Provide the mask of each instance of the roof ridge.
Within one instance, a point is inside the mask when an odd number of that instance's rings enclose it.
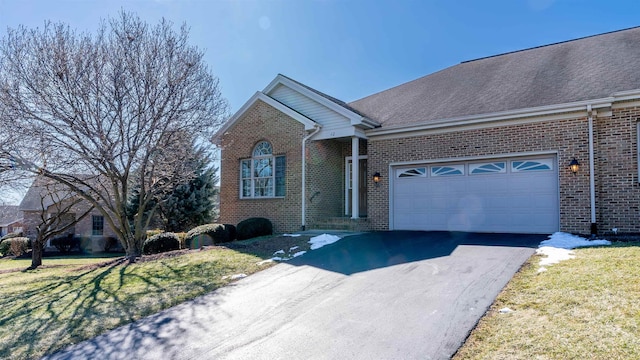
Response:
[[[581,37],[573,39],[561,41],[553,43],[541,45],[523,49],[516,50],[498,54],[482,57],[470,60],[466,60],[459,63],[461,64],[468,63],[481,60],[512,54],[551,46],[577,41],[609,34],[631,30],[640,28],[640,26],[636,26],[628,28],[610,31],[608,32],[591,35]]]

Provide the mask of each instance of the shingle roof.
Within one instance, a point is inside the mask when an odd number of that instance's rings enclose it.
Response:
[[[6,226],[15,222],[22,219],[22,215],[19,210],[18,206],[12,205],[5,205],[0,207],[0,226]]]
[[[44,177],[37,176],[34,181],[27,191],[18,208],[22,211],[40,211],[44,208],[47,208],[61,199],[66,199],[72,196],[72,193],[64,186],[56,183]]]
[[[488,57],[462,63],[373,95],[348,103],[352,108],[381,123],[383,127],[408,125],[452,118],[601,98],[609,97],[615,92],[640,88],[640,27],[624,30]]]

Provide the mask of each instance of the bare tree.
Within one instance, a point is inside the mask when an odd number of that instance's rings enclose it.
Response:
[[[14,139],[9,146],[0,145],[0,161],[22,171],[41,175],[67,187],[99,210],[119,238],[131,260],[140,254],[145,235],[147,205],[157,194],[169,191],[175,184],[183,183],[194,176],[182,163],[193,135],[204,145],[227,115],[227,104],[220,92],[218,80],[210,72],[203,60],[203,52],[188,44],[188,28],[184,25],[176,32],[170,22],[162,20],[155,26],[149,26],[132,13],[122,12],[116,17],[104,22],[95,35],[75,32],[63,24],[46,23],[43,29],[11,28],[0,44],[0,131],[10,131]],[[127,199],[133,186],[139,187],[139,212],[134,214],[132,223],[127,218]]]
[[[63,186],[48,179],[36,178],[36,184],[32,185],[27,196],[32,196],[37,200],[39,209],[36,212],[40,221],[35,227],[36,235],[32,242],[32,263],[29,269],[35,269],[42,264],[42,258],[45,244],[50,240],[60,235],[64,234],[71,229],[80,221],[89,215],[94,208],[94,205],[86,206],[79,206],[85,200]]]

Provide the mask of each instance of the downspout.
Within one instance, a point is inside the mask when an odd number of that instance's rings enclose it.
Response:
[[[301,224],[301,229],[302,231],[306,230],[306,143],[308,139],[309,139],[319,132],[321,128],[319,124],[315,124],[313,132],[303,138],[302,143],[302,171],[301,204],[301,217],[302,215]]]
[[[596,236],[598,232],[596,220],[596,208],[595,193],[594,156],[594,147],[593,122],[594,118],[597,114],[592,108],[592,104],[587,104],[588,120],[589,142],[589,164],[590,186],[590,197],[591,219],[591,225],[590,230],[592,238]]]

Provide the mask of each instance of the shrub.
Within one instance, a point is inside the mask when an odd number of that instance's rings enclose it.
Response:
[[[0,256],[4,256],[8,254],[9,253],[9,249],[10,243],[8,240],[0,240]]]
[[[80,245],[81,241],[80,238],[74,236],[70,234],[69,235],[55,238],[50,241],[50,244],[56,248],[56,249],[62,253],[67,253],[75,249],[80,251]]]
[[[244,220],[237,225],[237,239],[242,240],[267,235],[271,235],[273,232],[273,227],[271,221],[265,218],[250,218],[245,220]]]
[[[146,231],[146,237],[147,239],[159,234],[163,233],[166,231],[159,229],[151,229]]]
[[[149,238],[143,243],[143,247],[142,249],[144,254],[154,254],[166,252],[174,250],[179,250],[180,246],[178,236],[174,233],[161,233],[153,236]]]
[[[4,240],[19,237],[23,237],[23,233],[21,232],[12,232],[14,233],[9,233],[0,238],[0,242]]]
[[[185,245],[193,249],[202,247],[203,246],[212,245],[232,241],[235,236],[235,227],[224,224],[206,224],[194,228],[187,233],[185,239]]]
[[[18,257],[22,255],[28,251],[31,247],[31,242],[29,238],[23,237],[15,237],[0,241],[0,252],[3,256],[12,255]]]
[[[229,241],[232,241],[237,239],[237,227],[231,224],[224,224],[225,227],[229,234]]]
[[[117,238],[111,237],[107,237],[103,240],[105,240],[104,247],[104,251],[107,252],[111,251],[117,248],[118,246],[118,242]]]

